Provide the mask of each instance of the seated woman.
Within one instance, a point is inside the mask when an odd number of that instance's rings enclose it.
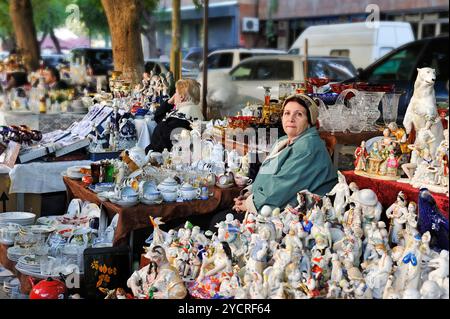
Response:
[[[155,119],[158,123],[158,119],[165,115],[165,118],[159,122],[155,128],[151,137],[151,143],[147,146],[146,151],[152,150],[158,152],[162,152],[166,147],[169,151],[173,145],[171,139],[171,134],[173,130],[178,128],[191,129],[190,125],[192,120],[203,120],[202,110],[199,104],[200,100],[200,84],[196,81],[192,79],[181,79],[176,82],[176,91],[173,97],[166,103],[162,103],[161,105],[155,113]]]
[[[262,164],[253,184],[247,188],[247,192],[235,199],[234,211],[258,213],[265,204],[273,208],[278,207],[282,209],[288,204],[297,205],[296,198],[297,192],[304,190],[323,196],[332,189],[337,182],[337,174],[324,143],[321,139],[315,126],[318,115],[318,108],[315,102],[306,95],[300,94],[288,97],[283,104],[282,123],[283,129],[287,135],[278,140],[267,157]],[[214,225],[218,222],[225,219],[225,215],[230,211],[226,211],[215,214],[208,226],[210,230],[215,230]],[[234,217],[243,220],[245,214],[240,214]]]

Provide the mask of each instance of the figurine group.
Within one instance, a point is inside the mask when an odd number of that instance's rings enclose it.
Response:
[[[417,188],[426,187],[432,191],[442,193],[448,193],[449,180],[448,173],[448,162],[449,142],[448,129],[444,130],[442,123],[437,111],[434,90],[435,70],[430,68],[423,68],[418,70],[414,93],[408,106],[403,123],[405,129],[398,127],[396,123],[391,123],[383,130],[383,137],[373,144],[369,152],[366,147],[366,142],[362,142],[355,152],[355,172],[360,175],[378,178],[395,180],[400,178],[399,167],[407,177],[406,182]],[[415,140],[409,145],[406,135],[411,133],[414,127],[415,133]]]
[[[442,247],[441,237],[448,239],[448,222],[439,212],[426,190],[421,190],[419,205],[407,199],[403,193],[398,194],[397,201],[386,210],[386,218],[391,221],[389,227],[382,221],[383,209],[375,193],[369,189],[359,190],[355,184],[348,185],[340,173],[339,182],[331,192],[322,198],[307,191],[298,192],[296,207],[289,205],[283,210],[264,206],[256,216],[248,212],[242,223],[229,214],[224,221],[217,224],[217,232],[202,232],[199,227],[188,222],[178,230],[162,231],[159,227],[161,220],[153,221],[154,229],[151,243],[146,256],[150,261],[149,265],[133,273],[127,283],[136,298],[183,298],[189,293],[192,297],[205,299],[220,298],[252,299],[267,298],[309,299],[315,298],[365,299],[378,298],[449,298],[448,269],[449,260],[448,246]],[[420,218],[427,218],[428,223]]]

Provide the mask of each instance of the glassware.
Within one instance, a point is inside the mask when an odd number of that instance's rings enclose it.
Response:
[[[402,94],[403,93],[385,93],[383,97],[382,98],[382,108],[383,120],[386,126],[390,123],[392,122],[396,122],[397,120],[398,110],[398,106],[400,98]]]
[[[385,93],[383,92],[377,92],[359,91],[360,95],[361,102],[360,106],[363,113],[367,119],[365,129],[367,131],[371,131],[376,129],[375,124],[379,117],[380,117],[381,113],[378,109],[378,107],[382,98]]]

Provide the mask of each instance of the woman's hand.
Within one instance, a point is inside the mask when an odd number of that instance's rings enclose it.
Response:
[[[234,203],[233,210],[235,210],[237,212],[246,212],[248,209],[246,203],[246,198],[243,198],[243,196],[240,196],[234,199],[235,205]]]

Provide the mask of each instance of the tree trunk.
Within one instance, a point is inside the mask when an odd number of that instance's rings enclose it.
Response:
[[[59,40],[56,36],[53,29],[51,29],[50,32],[50,36],[52,40],[53,44],[54,43],[57,53],[60,54],[62,53],[61,48],[59,41]]]
[[[33,21],[33,13],[30,0],[10,0],[10,6],[9,6],[11,18],[16,37],[18,48],[23,57],[25,65],[28,71],[35,71],[39,66],[40,53],[35,28]]]
[[[110,31],[112,44],[114,63],[114,70],[122,72],[124,78],[130,80],[134,85],[140,82],[144,68],[144,63],[140,33],[140,17],[142,8],[142,4],[140,0],[123,0],[119,1],[113,0],[101,0],[103,6],[106,14]]]
[[[175,81],[181,78],[181,48],[180,44],[181,38],[181,29],[180,14],[181,0],[172,0],[172,42],[171,53],[170,66],[174,76]]]

